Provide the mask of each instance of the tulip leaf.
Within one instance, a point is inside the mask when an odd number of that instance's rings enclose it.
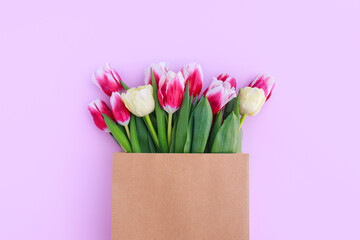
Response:
[[[230,100],[226,105],[224,109],[224,119],[226,119],[230,113],[234,111],[235,110],[236,100],[238,99],[234,98]]]
[[[207,149],[210,153],[210,149],[211,150],[216,136],[221,126],[222,122],[222,115],[223,110],[221,110],[217,113],[216,118],[216,119],[212,128],[208,142]]]
[[[150,138],[150,134],[151,133],[147,132],[148,136],[148,143],[149,149],[150,151],[148,152],[153,153],[157,153],[158,151],[152,138],[151,136]]]
[[[126,135],[126,131],[124,127],[124,126],[121,125],[117,123],[116,124],[123,133],[125,135]]]
[[[160,151],[163,153],[167,153],[170,151],[169,150],[166,133],[166,122],[165,117],[166,119],[166,114],[164,110],[162,108],[159,102],[158,97],[158,88],[156,84],[155,78],[151,67],[151,76],[152,80],[153,92],[155,103],[155,111],[156,115],[157,125],[158,134]]]
[[[110,134],[116,143],[119,145],[123,152],[126,152],[122,145],[115,139],[111,132],[110,133]]]
[[[237,153],[241,153],[242,149],[242,136],[243,138],[242,132],[242,128],[238,129],[236,138],[236,142],[234,152]]]
[[[104,118],[106,124],[110,131],[112,135],[116,140],[123,148],[124,151],[127,152],[131,153],[132,151],[131,145],[127,137],[113,121],[112,119],[105,114],[102,114]]]
[[[189,120],[188,127],[186,131],[187,131],[186,139],[184,147],[184,153],[190,153],[191,151],[192,140],[193,134],[193,130],[194,120],[193,113],[191,113]]]
[[[157,125],[156,114],[154,110],[151,114],[149,114],[150,119],[153,126],[156,132],[157,130]]]
[[[236,116],[237,117],[240,119],[240,112],[239,114],[240,108],[240,97],[241,89],[239,89],[238,94],[236,98],[236,103],[234,107],[234,113]]]
[[[135,117],[136,123],[136,129],[138,134],[138,138],[142,154],[143,153],[149,153],[150,151],[148,139],[149,135],[147,128],[142,118],[132,116]]]
[[[179,118],[175,117],[175,121],[174,125],[172,129],[171,140],[170,151],[168,152],[172,153],[175,153],[175,141],[176,131],[178,119]]]
[[[211,151],[211,153],[234,153],[236,144],[237,134],[239,126],[239,120],[237,116],[233,113],[230,113],[230,114],[225,120],[223,124],[219,130],[215,138]]]
[[[176,136],[174,149],[175,153],[180,153],[184,152],[184,147],[187,137],[187,131],[184,131],[188,128],[189,116],[189,111],[190,107],[189,102],[189,84],[187,83],[185,91],[185,93],[182,104],[179,111],[178,120],[177,122],[175,134]]]
[[[194,118],[193,137],[192,141],[191,152],[196,153],[204,153],[207,142],[210,132],[212,124],[213,116],[210,104],[207,98],[205,97],[206,98],[201,98],[200,102],[197,105],[194,111]]]
[[[123,86],[125,90],[128,90],[130,88],[122,81],[120,81],[121,85]]]
[[[132,149],[134,153],[141,153],[141,150],[138,137],[136,126],[136,120],[134,115],[132,115],[130,121],[130,134]]]

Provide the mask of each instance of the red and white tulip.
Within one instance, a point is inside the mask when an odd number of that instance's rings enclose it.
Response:
[[[203,74],[202,69],[200,65],[195,63],[189,63],[191,64],[184,65],[181,69],[181,71],[185,80],[185,87],[188,82],[189,82],[189,95],[195,97],[199,95],[202,89],[203,81]]]
[[[145,79],[144,81],[146,85],[148,84],[152,85],[151,71],[151,67],[152,68],[154,76],[157,86],[159,85],[159,81],[161,77],[167,73],[169,70],[170,72],[170,67],[168,63],[164,62],[161,62],[157,64],[153,64],[145,70]]]
[[[232,87],[236,89],[236,85],[237,85],[236,79],[232,77],[229,74],[224,73],[220,74],[217,78],[217,79],[222,81],[225,82],[229,82],[231,86]]]
[[[212,109],[213,114],[215,114],[219,111],[232,99],[236,97],[236,92],[234,87],[231,87],[231,84],[228,82],[224,82],[215,78],[213,78],[213,80],[206,91],[205,95],[207,98],[209,102]]]
[[[185,80],[181,72],[175,73],[171,71],[169,71],[169,72],[161,77],[159,82],[158,95],[159,102],[162,108],[167,112],[172,114],[173,113],[177,111],[181,105],[183,100],[185,84]]]
[[[270,76],[266,74],[261,74],[257,76],[255,80],[252,81],[249,85],[249,87],[254,88],[258,88],[263,90],[266,98],[266,102],[269,99],[276,84],[275,83],[274,79]]]
[[[88,109],[90,112],[93,118],[95,125],[101,130],[107,132],[109,132],[109,130],[102,115],[102,113],[107,115],[108,116],[114,121],[115,121],[113,116],[109,108],[103,100],[97,99],[96,99],[88,105]]]
[[[105,94],[109,96],[111,96],[113,92],[121,92],[119,93],[125,92],[125,90],[121,83],[121,79],[118,73],[112,68],[110,64],[106,64],[105,66],[99,69],[93,74],[92,79],[95,84],[101,89],[102,89]]]
[[[113,92],[110,99],[111,108],[113,115],[115,119],[119,124],[123,126],[127,126],[129,124],[130,118],[130,113],[129,111],[122,100],[119,92]]]

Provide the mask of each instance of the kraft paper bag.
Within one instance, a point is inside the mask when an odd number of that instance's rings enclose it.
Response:
[[[172,154],[114,153],[113,158],[112,213],[112,240],[249,240],[249,154]]]

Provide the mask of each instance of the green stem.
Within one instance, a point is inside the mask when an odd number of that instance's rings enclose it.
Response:
[[[172,121],[172,115],[174,114],[170,113],[169,112],[168,125],[167,133],[168,143],[169,147],[171,143],[171,137]]]
[[[240,130],[243,123],[247,115],[245,114],[243,114],[240,119],[240,123],[239,125],[238,132]]]
[[[145,118],[146,121],[152,136],[153,136],[153,138],[157,147],[159,148],[159,142],[156,132],[152,123],[149,117],[149,115],[146,115]]]
[[[129,125],[126,125],[124,126],[129,140],[131,139],[130,136],[130,132],[128,126]]]

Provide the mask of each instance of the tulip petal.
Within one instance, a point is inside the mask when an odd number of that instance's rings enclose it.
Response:
[[[215,114],[220,110],[232,99],[236,97],[236,93],[234,88],[231,87],[230,83],[226,82],[223,82],[214,78],[213,79],[206,91],[205,95],[208,99],[212,109],[213,114]]]
[[[199,95],[202,89],[203,81],[203,74],[202,69],[200,65],[195,63],[189,63],[191,64],[184,65],[181,69],[181,71],[183,75],[185,80],[185,85],[188,81],[189,83],[189,90],[190,96],[191,96],[195,97]]]
[[[115,119],[120,125],[125,126],[129,124],[130,118],[130,113],[129,111],[122,100],[119,92],[113,92],[110,99],[111,107],[112,112]]]
[[[113,116],[110,110],[104,101],[100,100],[101,99],[97,99],[95,100],[89,104],[88,109],[90,112],[93,118],[95,125],[101,130],[107,132],[109,132],[109,130],[106,125],[106,124],[102,115],[102,113],[106,114],[107,116],[113,120],[114,120]]]
[[[114,92],[123,92],[125,91],[124,87],[119,83],[122,81],[118,73],[112,68],[110,64],[106,64],[104,67],[100,68],[94,73],[93,72],[92,78],[93,82],[101,89],[103,90],[103,92],[109,96]]]
[[[185,81],[180,71],[176,75],[175,73],[171,71],[169,71],[169,72],[161,77],[159,83],[159,87],[158,94],[159,102],[161,106],[165,111],[169,113],[173,113],[177,111],[181,105],[183,99],[184,91],[184,87]]]
[[[276,84],[273,78],[267,74],[259,74],[249,85],[249,87],[254,88],[258,88],[263,89],[266,98],[266,102],[269,99]]]
[[[144,80],[145,84],[152,84],[151,72],[151,68],[152,69],[156,83],[158,86],[160,78],[164,75],[169,71],[170,71],[170,67],[168,63],[164,62],[160,62],[157,64],[153,64],[145,70],[145,78]]]

